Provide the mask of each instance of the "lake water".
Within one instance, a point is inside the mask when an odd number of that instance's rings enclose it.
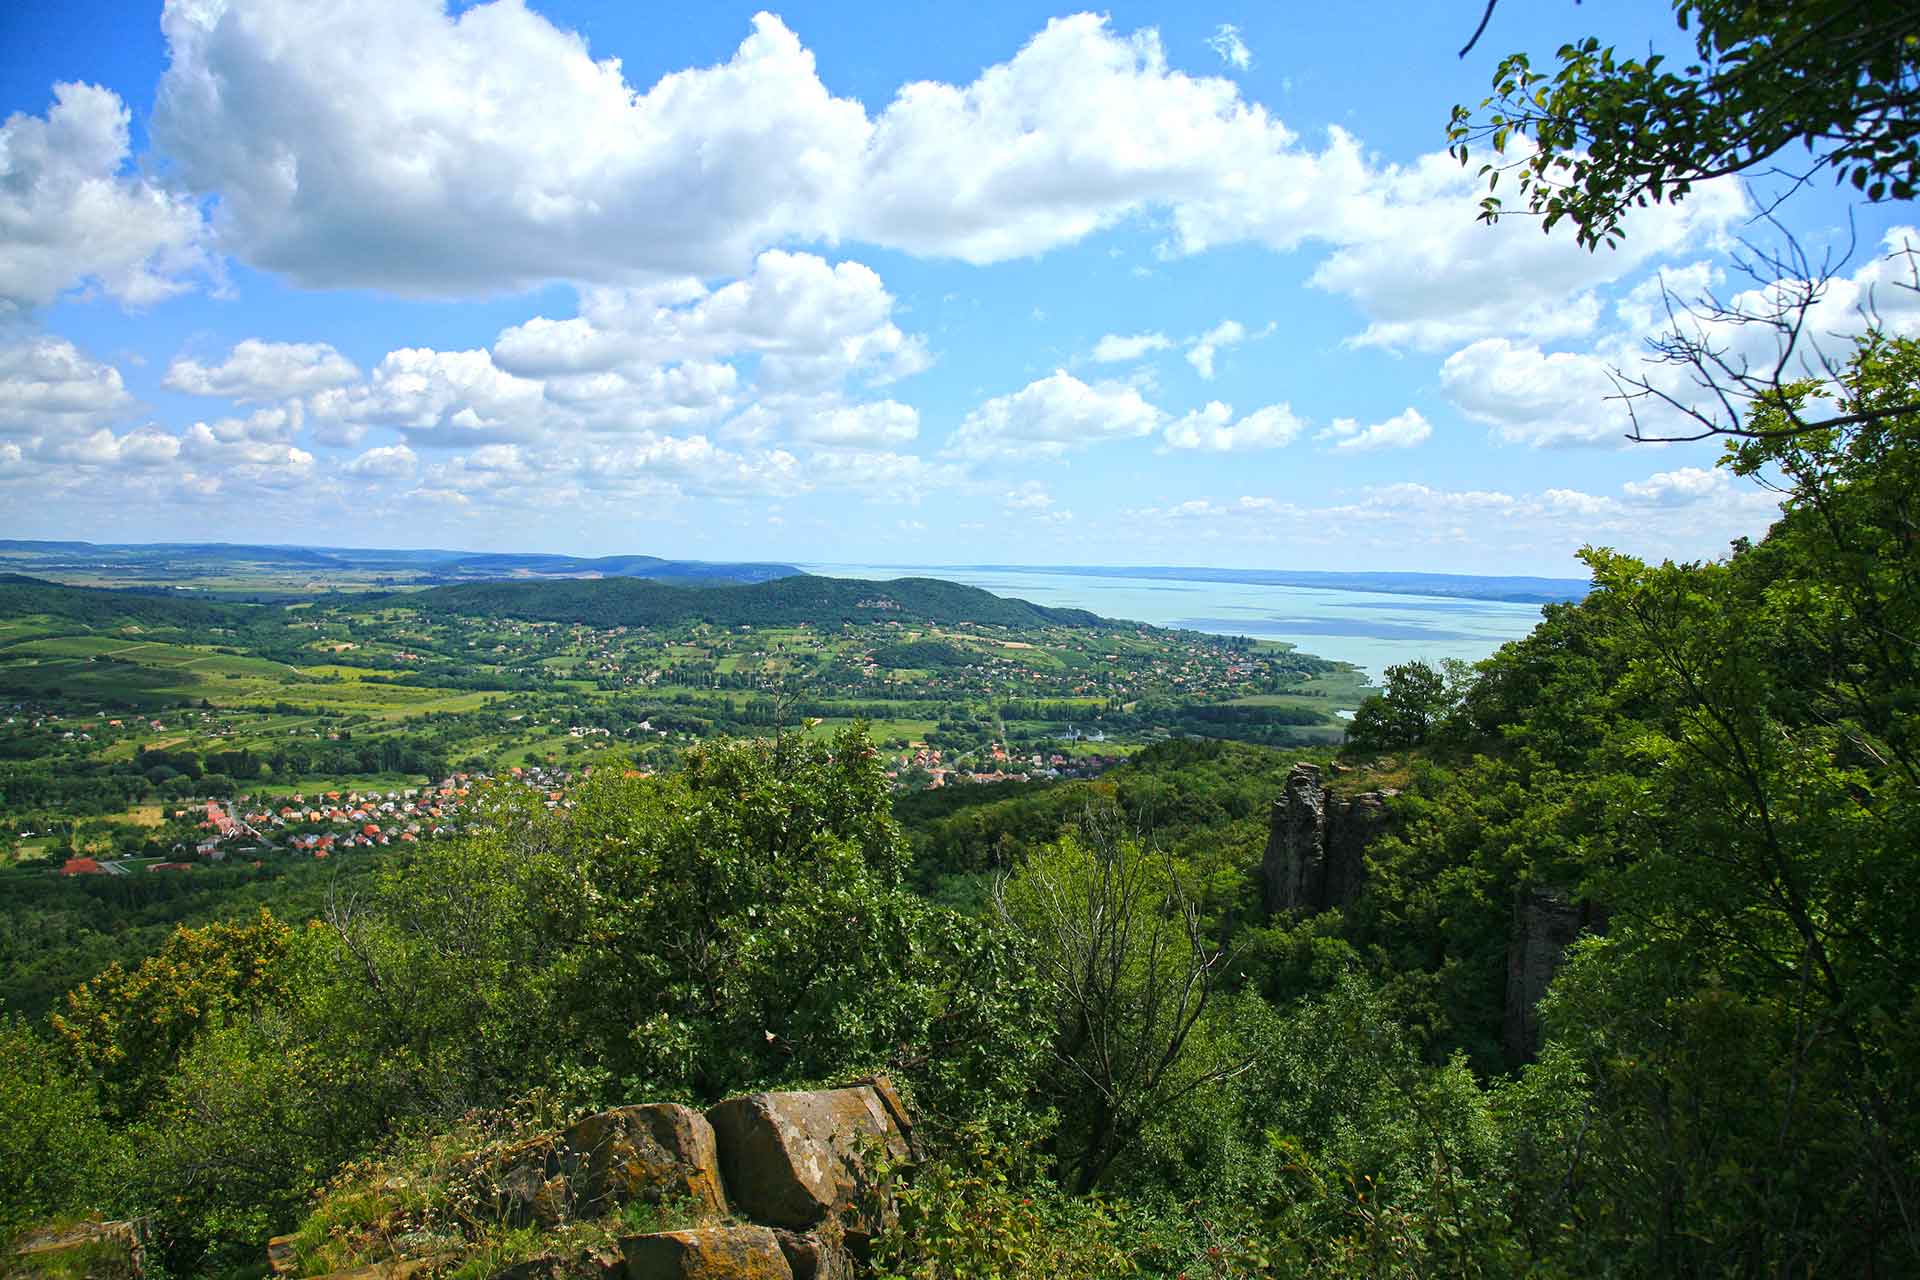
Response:
[[[1098,573],[1033,572],[995,568],[842,564],[812,564],[799,567],[819,575],[880,580],[910,576],[941,578],[1047,606],[1081,608],[1103,616],[1208,632],[1286,641],[1307,652],[1355,664],[1377,679],[1387,665],[1418,659],[1434,663],[1450,657],[1476,662],[1504,643],[1527,634],[1541,618],[1538,605],[1299,587],[1106,576]]]

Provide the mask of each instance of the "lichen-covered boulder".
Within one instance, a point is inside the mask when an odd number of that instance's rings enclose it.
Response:
[[[794,1231],[807,1231],[832,1216],[851,1234],[865,1235],[881,1226],[862,1203],[866,1179],[862,1152],[871,1146],[902,1162],[912,1158],[911,1124],[903,1104],[884,1077],[866,1083],[829,1090],[754,1094],[721,1102],[707,1113],[720,1146],[721,1167],[731,1205],[757,1222]]]
[[[720,1217],[728,1212],[712,1128],[702,1114],[680,1104],[664,1103],[623,1107],[584,1118],[560,1133],[536,1138],[475,1160],[468,1177],[479,1188],[482,1211],[512,1224],[551,1227],[570,1220],[599,1217],[632,1201],[686,1200],[702,1215]]]
[[[297,1269],[298,1261],[294,1246],[298,1236],[291,1234],[270,1237],[267,1246],[267,1257],[269,1273],[274,1276],[291,1275]]]
[[[560,1134],[563,1163],[579,1213],[591,1217],[635,1200],[686,1199],[703,1213],[722,1218],[727,1212],[714,1131],[705,1116],[689,1107],[668,1103],[623,1107],[584,1118]]]
[[[800,1233],[776,1228],[774,1232],[795,1280],[854,1280],[853,1260],[845,1246],[836,1238],[829,1238],[817,1232]]]
[[[792,1271],[773,1231],[761,1226],[718,1226],[624,1237],[620,1242],[627,1280],[794,1280]]]

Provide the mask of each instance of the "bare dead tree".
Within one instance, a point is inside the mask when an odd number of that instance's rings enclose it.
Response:
[[[1743,239],[1734,269],[1756,287],[1731,296],[1712,290],[1685,297],[1661,283],[1666,328],[1647,342],[1646,372],[1612,369],[1617,395],[1630,415],[1629,440],[1648,443],[1677,443],[1712,438],[1767,439],[1856,426],[1920,410],[1920,399],[1852,413],[1831,412],[1845,376],[1845,351],[1854,347],[1854,334],[1814,328],[1816,311],[1856,252],[1851,235],[1844,251],[1829,250],[1817,260],[1769,212],[1760,219],[1774,228],[1779,248],[1768,248]],[[1907,280],[1892,282],[1897,289],[1920,292],[1920,246],[1908,240],[1885,255],[1884,261],[1904,261]],[[1883,328],[1877,299],[1871,289],[1854,310],[1862,331]],[[1777,410],[1782,426],[1762,428],[1751,425],[1756,409]],[[1650,424],[1653,416],[1679,418],[1671,429]]]
[[[1054,1056],[1083,1090],[1087,1108],[1085,1148],[1078,1156],[1072,1180],[1080,1193],[1090,1192],[1152,1117],[1193,1092],[1243,1073],[1253,1059],[1192,1062],[1193,1038],[1231,958],[1206,937],[1197,905],[1182,883],[1172,858],[1121,834],[1118,815],[1090,815],[1080,839],[1060,848],[1084,852],[1085,863],[1066,857],[1031,860],[1015,880],[1000,876],[994,888],[994,906],[1003,923],[1035,943],[1037,972],[1057,1014]]]

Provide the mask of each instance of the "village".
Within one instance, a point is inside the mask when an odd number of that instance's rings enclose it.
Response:
[[[157,861],[76,856],[66,859],[55,873],[68,876],[126,874],[139,865],[149,872],[183,871],[200,862],[213,863],[288,854],[325,859],[340,853],[454,837],[471,825],[465,811],[490,783],[530,789],[548,810],[571,806],[565,791],[574,781],[592,774],[592,765],[576,771],[561,768],[513,767],[497,776],[457,772],[431,786],[376,790],[330,790],[310,795],[298,793],[275,797],[239,796],[230,801],[211,799],[171,811],[168,830],[181,833],[172,858]]]
[[[594,774],[595,766],[513,766],[497,772],[454,772],[435,784],[384,789],[340,789],[272,795],[241,794],[228,799],[208,798],[168,810],[164,832],[176,838],[164,858],[69,856],[50,870],[63,877],[181,872],[203,864],[293,856],[322,860],[343,854],[452,838],[472,828],[471,806],[494,786],[524,787],[547,810],[570,808],[569,788]],[[887,774],[896,790],[1093,777],[1125,761],[1124,753],[1076,755],[1016,751],[997,741],[980,754],[987,769],[951,762],[940,748],[917,744],[891,759]],[[651,776],[647,768],[623,768],[626,777]]]

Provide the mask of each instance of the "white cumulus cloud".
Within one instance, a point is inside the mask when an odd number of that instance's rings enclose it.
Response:
[[[1163,417],[1133,386],[1110,382],[1090,385],[1065,372],[1059,371],[1011,394],[991,399],[967,415],[948,443],[948,452],[959,457],[978,460],[995,458],[1060,457],[1070,451],[1104,441],[1137,438],[1153,433]]]
[[[1250,449],[1282,447],[1291,443],[1306,428],[1306,423],[1296,416],[1288,404],[1280,403],[1259,409],[1235,421],[1232,406],[1214,400],[1203,408],[1170,422],[1165,429],[1164,440],[1170,448],[1224,452]]]
[[[1245,326],[1234,320],[1225,320],[1192,341],[1186,352],[1186,358],[1202,379],[1212,380],[1215,370],[1214,361],[1219,350],[1245,341],[1249,335]]]
[[[883,448],[907,443],[916,438],[919,431],[919,416],[913,406],[889,400],[857,405],[835,406],[807,415],[796,427],[795,434],[799,439],[822,444],[862,448]]]
[[[1337,419],[1325,430],[1317,434],[1316,439],[1330,442],[1332,448],[1338,451],[1359,452],[1393,448],[1410,448],[1425,442],[1432,436],[1432,426],[1415,408],[1410,408],[1382,422],[1364,426],[1354,419]]]
[[[1252,64],[1252,55],[1235,24],[1225,23],[1219,25],[1207,43],[1223,62],[1237,70],[1247,70]]]
[[[173,361],[163,378],[163,386],[189,394],[224,397],[244,402],[300,396],[354,381],[361,374],[357,367],[328,343],[283,343],[250,338],[237,343],[222,362],[211,366],[184,356]]]
[[[73,288],[91,286],[131,306],[149,305],[187,288],[189,275],[209,269],[202,215],[192,198],[167,190],[145,176],[121,173],[129,158],[129,110],[114,92],[88,83],[55,84],[55,101],[44,118],[16,112],[0,124],[0,275],[0,315],[46,304]]]

